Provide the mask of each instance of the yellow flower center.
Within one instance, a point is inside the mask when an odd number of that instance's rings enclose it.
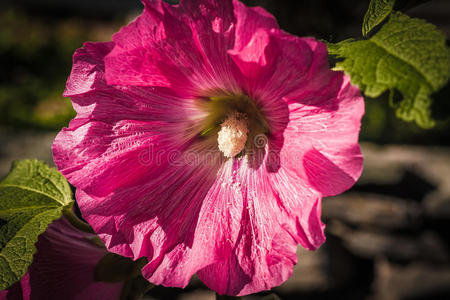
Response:
[[[248,131],[246,117],[244,114],[238,112],[234,112],[229,115],[225,121],[220,125],[221,127],[218,133],[218,139],[217,137],[219,151],[222,151],[224,156],[229,158],[234,157],[240,153],[243,149],[247,141],[247,137]]]
[[[232,158],[249,153],[252,149],[261,147],[253,142],[258,136],[270,133],[269,126],[256,102],[245,95],[219,95],[212,97],[204,97],[198,104],[200,109],[206,112],[206,116],[199,126],[201,137],[217,144],[218,147],[225,157]]]

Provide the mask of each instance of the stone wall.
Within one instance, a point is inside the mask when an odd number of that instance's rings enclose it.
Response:
[[[298,249],[299,263],[292,278],[276,290],[281,299],[300,299],[299,297],[308,295],[315,299],[378,299],[382,300],[399,299],[450,299],[450,254],[449,250],[450,232],[450,149],[407,146],[377,146],[370,144],[363,144],[363,150],[365,162],[363,175],[355,187],[342,195],[323,199],[323,218],[327,225],[327,242],[316,253]]]

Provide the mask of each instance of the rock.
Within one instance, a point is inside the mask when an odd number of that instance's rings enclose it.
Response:
[[[432,265],[421,262],[415,262],[405,266],[396,265],[389,262],[385,259],[378,259],[375,264],[375,280],[373,286],[374,295],[373,299],[388,300],[417,299],[450,299],[450,265]]]
[[[274,292],[280,295],[283,300],[283,296],[292,295],[319,294],[333,290],[339,289],[346,285],[353,280],[356,275],[356,269],[358,262],[349,254],[347,250],[342,247],[342,243],[337,238],[329,237],[326,243],[321,246],[317,251],[309,251],[299,246],[297,251],[298,263],[294,268],[292,276],[282,285],[274,289]]]
[[[323,215],[325,219],[335,219],[353,225],[372,228],[371,227],[387,229],[403,229],[418,228],[421,223],[421,208],[419,204],[414,202],[394,197],[373,194],[353,193],[347,193],[340,196],[324,198],[322,207],[323,209]]]
[[[450,251],[448,243],[445,242],[440,235],[432,231],[424,231],[419,238],[420,248],[420,259],[426,260],[437,263],[450,263]]]
[[[450,220],[450,195],[446,194],[442,190],[438,190],[434,192],[427,195],[424,200],[423,203],[425,210],[426,217],[435,220]]]
[[[404,165],[399,162],[385,159],[383,155],[385,148],[373,144],[367,143],[361,144],[361,148],[363,155],[364,160],[363,173],[357,183],[361,185],[369,183],[384,184],[394,184],[400,181],[404,173]]]
[[[323,247],[316,251],[308,251],[299,246],[297,252],[298,262],[294,269],[292,276],[283,284],[274,290],[283,294],[289,294],[308,291],[313,291],[326,289],[330,284],[329,274],[327,273],[329,260]]]
[[[417,259],[427,260],[434,262],[447,262],[450,260],[447,246],[443,240],[436,234],[430,231],[424,231],[417,236],[413,236],[400,234],[391,234],[379,231],[357,230],[351,228],[338,221],[334,221],[329,224],[328,231],[332,234],[339,237],[343,240],[345,247],[351,252],[357,256],[370,259],[380,256],[384,256],[391,259],[405,262]]]
[[[360,257],[368,258],[372,258],[379,255],[384,255],[396,259],[409,260],[415,258],[419,255],[417,246],[414,239],[389,235],[380,232],[372,231],[361,231],[352,229],[339,222],[334,222],[329,225],[328,230],[331,233],[341,238],[344,242],[345,247],[354,254]]]
[[[373,144],[363,143],[362,149],[364,160],[364,170],[361,178],[359,184],[363,185],[368,183],[385,184],[394,184],[400,181],[407,171],[423,179],[433,187],[438,190],[444,195],[450,197],[450,176],[442,176],[445,174],[450,174],[450,149],[443,147],[403,146],[399,145],[377,146]],[[415,190],[417,186],[410,186],[409,188]]]

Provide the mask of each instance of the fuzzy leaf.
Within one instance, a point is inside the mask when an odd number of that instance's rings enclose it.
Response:
[[[5,289],[23,277],[32,261],[38,236],[43,233],[51,222],[61,217],[64,209],[71,206],[73,202],[70,188],[66,180],[56,169],[48,167],[45,163],[35,160],[24,160],[13,163],[10,173],[0,184],[0,290]]]
[[[370,32],[378,25],[386,19],[394,10],[405,11],[419,5],[431,0],[371,0],[367,11],[364,17],[362,31],[363,36],[365,36]]]
[[[399,12],[393,12],[389,19],[375,35],[369,39],[360,41],[346,40],[336,44],[328,44],[329,53],[343,60],[336,63],[335,70],[343,70],[350,75],[352,83],[357,84],[367,97],[377,97],[388,90],[390,94],[391,104],[396,110],[396,116],[406,121],[415,121],[420,127],[429,128],[434,126],[430,110],[431,100],[430,95],[445,85],[450,76],[450,50],[445,44],[445,36],[436,30],[435,26],[420,19],[411,18]],[[403,97],[400,101],[394,102],[394,91],[398,91]]]
[[[394,7],[395,0],[371,0],[369,7],[365,15],[363,20],[362,33],[365,36],[376,26],[386,19],[392,11]]]

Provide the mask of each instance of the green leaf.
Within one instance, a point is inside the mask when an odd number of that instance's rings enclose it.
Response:
[[[371,0],[369,7],[365,15],[363,20],[362,33],[365,36],[376,26],[386,19],[393,10],[395,2],[395,0]]]
[[[415,121],[420,127],[429,128],[433,126],[435,122],[431,118],[430,106],[432,101],[430,95],[445,85],[450,76],[450,50],[445,44],[445,36],[436,30],[435,26],[420,19],[411,18],[399,12],[393,12],[388,20],[374,36],[367,40],[356,41],[352,40],[346,40],[336,44],[328,44],[329,53],[343,60],[336,63],[335,70],[343,70],[350,75],[353,84],[357,84],[367,97],[377,97],[386,91],[390,92],[391,105],[396,108],[396,116],[406,121]],[[401,100],[394,102],[394,94],[396,90],[403,96]]]
[[[5,289],[23,277],[32,261],[38,236],[43,233],[51,222],[61,217],[64,209],[70,208],[73,203],[71,190],[66,180],[56,169],[48,167],[45,163],[35,160],[24,160],[13,163],[10,173],[0,184],[0,290]]]
[[[371,0],[367,11],[363,20],[362,33],[364,37],[370,32],[378,25],[384,21],[394,10],[405,11],[414,7],[422,4],[431,0]]]

